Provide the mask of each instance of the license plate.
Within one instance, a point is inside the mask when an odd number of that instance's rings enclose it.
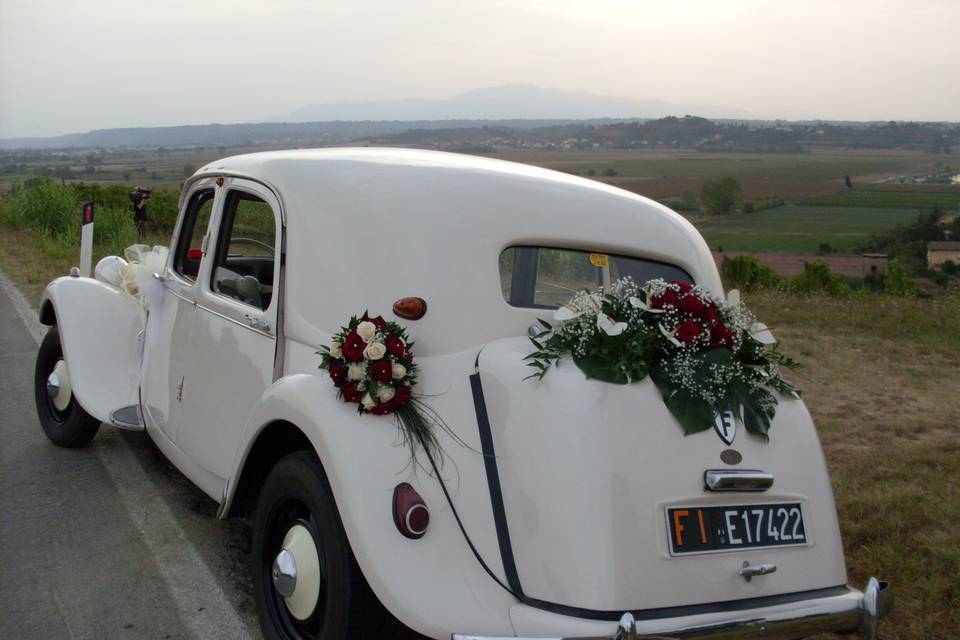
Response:
[[[799,503],[757,505],[694,507],[669,507],[666,512],[672,554],[703,553],[762,547],[805,545],[807,541],[802,509]]]

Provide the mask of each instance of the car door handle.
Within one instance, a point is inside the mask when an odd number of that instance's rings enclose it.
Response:
[[[250,314],[243,314],[248,326],[255,329],[260,331],[267,332],[270,330],[270,324],[267,322]]]
[[[738,572],[739,575],[744,578],[746,582],[750,582],[753,576],[767,575],[776,572],[777,566],[773,564],[750,565],[748,561],[744,561],[742,567]]]
[[[756,492],[765,491],[773,485],[774,479],[773,474],[759,470],[734,470],[714,469],[704,471],[704,485],[706,490],[714,492],[733,491],[747,491]]]

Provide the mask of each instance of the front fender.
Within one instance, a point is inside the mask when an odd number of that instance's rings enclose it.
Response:
[[[138,403],[139,373],[141,346],[138,336],[143,326],[143,312],[139,304],[129,295],[112,286],[91,278],[61,277],[51,282],[43,293],[40,306],[41,321],[48,323],[55,322],[59,331],[62,348],[76,399],[86,412],[103,422],[110,423],[110,413],[120,408]]]
[[[411,465],[409,456],[390,417],[359,415],[353,406],[338,400],[327,377],[314,374],[294,374],[278,380],[261,399],[245,429],[243,450],[236,456],[226,499],[230,500],[251,445],[264,427],[280,419],[297,426],[312,443],[329,481],[351,547],[364,576],[383,605],[406,625],[429,637],[449,637],[456,629],[481,629],[485,635],[513,635],[508,608],[517,601],[487,576],[465,541],[437,482],[426,469]],[[472,450],[447,443],[447,466],[442,472],[450,487],[460,475],[460,485],[454,488],[459,512],[467,520],[485,521],[491,537],[493,521],[481,468],[482,458]],[[409,540],[398,533],[392,518],[392,496],[395,485],[409,481],[425,499],[431,511],[431,524],[424,538]],[[496,539],[490,538],[476,544],[493,552]],[[450,391],[455,397],[468,393],[466,376],[462,376],[464,388]],[[499,567],[499,556],[489,555],[488,562]]]

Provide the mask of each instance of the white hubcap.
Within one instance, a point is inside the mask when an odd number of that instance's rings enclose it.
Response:
[[[47,385],[47,391],[55,407],[59,411],[64,411],[69,405],[72,394],[72,388],[69,374],[64,360],[60,359],[55,366],[53,372],[48,376]]]
[[[322,580],[318,553],[313,537],[307,528],[297,523],[289,529],[284,539],[281,550],[273,563],[272,574],[274,586],[284,599],[290,614],[298,620],[305,620],[312,614],[317,605]]]

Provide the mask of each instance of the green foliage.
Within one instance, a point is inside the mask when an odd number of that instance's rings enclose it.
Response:
[[[817,251],[817,255],[830,255],[834,252],[830,244],[826,242],[822,242],[818,247]]]
[[[614,177],[618,175],[617,171],[611,167],[608,167],[603,170],[602,175],[606,177]]]
[[[841,297],[850,295],[851,291],[850,287],[834,274],[827,264],[818,260],[804,265],[804,273],[797,275],[789,280],[788,287],[792,292],[803,295],[818,294],[824,294],[834,297]]]
[[[724,215],[731,213],[742,200],[742,189],[738,181],[732,177],[725,177],[718,180],[707,181],[701,189],[700,198],[704,208],[708,213]]]
[[[942,265],[943,272],[949,275],[956,275],[960,274],[960,265],[951,260],[946,260]]]
[[[902,264],[897,260],[893,259],[888,264],[886,273],[884,277],[884,291],[889,294],[902,297],[908,295],[913,289],[913,285],[906,272]]]
[[[957,220],[949,224],[945,223],[942,210],[935,206],[930,211],[917,215],[914,221],[874,235],[857,247],[857,251],[885,253],[892,258],[899,259],[905,268],[915,275],[921,275],[927,268],[926,259],[927,255],[926,242],[944,240],[953,233],[955,227],[960,230]]]
[[[744,255],[732,257],[725,257],[721,266],[721,275],[726,287],[731,288],[736,288],[746,291],[761,289],[781,289],[785,284],[785,279],[778,275],[770,268],[763,265],[753,256]]]
[[[184,177],[190,177],[195,173],[196,169],[194,165],[190,163],[186,163],[183,165],[182,172]]]

